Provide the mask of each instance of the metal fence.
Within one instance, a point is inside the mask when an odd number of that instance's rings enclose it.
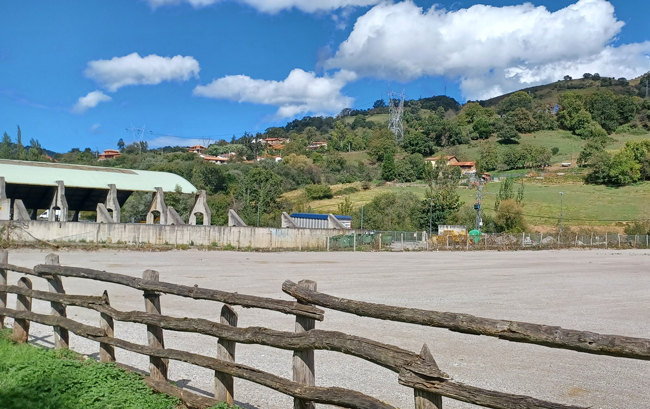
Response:
[[[599,248],[630,249],[639,248],[646,249],[650,248],[650,235],[627,235],[615,233],[573,233],[569,232],[559,233],[517,233],[483,234],[476,236],[447,234],[428,236],[427,232],[373,231],[364,233],[338,235],[330,238],[327,250],[332,251],[408,251],[447,250],[451,251],[492,250],[552,249],[569,248]]]

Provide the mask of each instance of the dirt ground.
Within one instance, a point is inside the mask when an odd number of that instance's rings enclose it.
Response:
[[[352,299],[433,310],[468,313],[484,317],[524,321],[603,333],[650,338],[650,251],[593,250],[589,251],[563,251],[388,253],[287,253],[264,253],[177,251],[158,253],[122,251],[60,251],[61,264],[140,276],[145,269],[157,269],[164,281],[282,299],[292,299],[280,290],[283,280],[315,279],[321,292]],[[363,318],[327,310],[323,321],[316,328],[348,332],[419,352],[424,343],[428,344],[441,369],[457,380],[478,387],[525,395],[566,404],[603,408],[648,408],[650,404],[650,362],[577,353],[483,337],[453,333],[446,330]],[[353,357],[327,351],[316,351],[316,383],[321,386],[339,386],[358,390],[401,408],[413,407],[413,391],[399,385],[396,374]],[[291,379],[292,353],[261,346],[237,345],[237,361]],[[115,285],[64,278],[67,293],[97,295],[108,289],[113,306],[122,310],[144,310],[142,293]],[[235,380],[235,398],[242,407],[265,409],[292,407],[291,398],[242,380]],[[218,319],[221,304],[163,295],[162,312],[172,316]],[[213,375],[211,371],[171,361],[170,378],[189,390],[213,392]],[[239,326],[263,326],[288,332],[294,329],[294,318],[279,313],[238,308]],[[205,336],[165,332],[166,346],[216,356],[216,340]],[[26,266],[42,263],[47,252],[36,250],[11,250],[9,263]],[[143,325],[116,323],[116,337],[146,344],[146,331]],[[52,346],[52,328],[33,324],[32,342]],[[98,344],[71,335],[72,349],[97,357]],[[147,369],[148,358],[118,350],[118,361]],[[97,326],[99,314],[69,307],[68,316]],[[49,303],[34,300],[34,311],[49,312]],[[445,408],[468,408],[473,406],[445,399]],[[47,289],[45,280],[33,279],[35,289]],[[9,284],[15,283],[20,274],[9,273]],[[9,296],[9,305],[13,307],[16,299]]]

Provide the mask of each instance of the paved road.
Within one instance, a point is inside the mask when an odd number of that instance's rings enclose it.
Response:
[[[61,264],[89,267],[138,276],[147,268],[159,270],[164,281],[290,300],[281,290],[283,280],[313,279],[321,291],[353,299],[419,308],[468,313],[486,317],[525,321],[598,332],[650,338],[650,251],[615,251],[595,250],[591,251],[540,251],[449,253],[253,253],[180,251],[153,253],[123,251],[61,252]],[[318,328],[343,331],[418,351],[426,341],[441,368],[455,379],[475,386],[593,408],[648,408],[650,404],[650,362],[590,355],[449,332],[445,330],[376,320],[327,311],[325,322],[316,324]],[[396,374],[354,358],[327,351],[316,351],[316,377],[318,386],[334,385],[355,389],[402,408],[413,407],[412,391],[398,385]],[[236,361],[291,378],[291,352],[256,346],[238,345]],[[143,309],[142,293],[122,287],[64,278],[67,293],[98,295],[107,288],[113,305],[122,310]],[[244,407],[266,409],[291,407],[291,400],[280,394],[244,381],[236,380],[236,400]],[[194,301],[166,295],[162,299],[163,312],[170,315],[216,319],[221,307],[216,303]],[[173,361],[170,366],[170,377],[182,386],[199,391],[212,391],[212,372]],[[240,326],[264,326],[280,330],[294,330],[293,318],[277,313],[237,308]],[[216,354],[216,341],[206,336],[165,332],[166,345],[212,356]],[[34,250],[12,250],[10,254],[10,263],[27,266],[42,263],[46,253]],[[116,336],[141,343],[146,343],[145,326],[117,323]],[[147,358],[118,350],[118,361],[147,369]],[[72,348],[88,355],[97,354],[97,344],[72,336]],[[94,325],[98,323],[98,314],[70,307],[69,316]],[[51,328],[33,325],[34,342],[51,345]],[[445,408],[468,408],[472,405],[445,400]],[[35,310],[49,312],[48,303],[35,300]],[[47,289],[43,280],[34,280],[35,288]],[[10,281],[15,282],[19,275],[10,272]]]

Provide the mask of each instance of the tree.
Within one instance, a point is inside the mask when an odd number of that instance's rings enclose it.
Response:
[[[368,146],[368,153],[372,160],[377,161],[381,161],[387,153],[394,154],[396,150],[396,144],[394,134],[386,128],[382,127],[381,128],[375,129],[369,139]]]
[[[342,202],[337,205],[338,213],[340,215],[350,215],[352,214],[354,210],[352,202],[349,196],[346,196],[343,202]]]
[[[406,133],[402,146],[405,151],[412,154],[417,153],[424,155],[432,155],[435,151],[435,146],[433,142],[425,135],[421,132],[417,131],[413,131],[409,129]]]
[[[341,151],[347,151],[348,147],[343,145],[344,140],[346,140],[348,133],[348,129],[342,121],[337,121],[335,124],[331,134],[331,148]]]
[[[564,75],[564,80],[567,81],[571,81],[573,79],[570,75],[566,75],[565,77]]]
[[[12,142],[10,136],[5,132],[4,131],[2,142],[0,146],[0,159],[11,159],[13,155],[12,154]]]
[[[583,73],[583,78],[586,79],[590,79],[594,76],[590,73],[585,73],[584,75]]]
[[[28,160],[33,161],[38,161],[42,159],[41,146],[38,140],[37,140],[33,138],[31,139],[30,140],[30,147],[28,155]]]
[[[374,109],[387,107],[387,106],[386,102],[382,99],[381,99],[374,101],[373,107]]]
[[[512,142],[521,138],[519,133],[513,125],[506,124],[500,128],[497,132],[497,138],[501,141],[503,141],[507,143]]]
[[[282,178],[270,170],[259,167],[255,167],[246,174],[240,184],[238,194],[244,205],[244,213],[250,222],[252,222],[257,211],[263,212],[276,202],[282,192]]]
[[[25,151],[25,149],[22,143],[22,135],[20,126],[18,124],[17,128],[17,132],[16,153],[16,158],[19,160],[25,160],[27,159],[27,155]]]
[[[560,107],[557,116],[559,124],[562,129],[573,131],[575,128],[575,120],[578,114],[584,109],[583,97],[573,92],[567,92],[559,96],[559,103]]]
[[[379,230],[385,230],[412,231],[418,228],[420,212],[420,199],[412,192],[396,193],[387,192],[375,196],[369,203],[364,206],[364,228]]]
[[[513,190],[514,182],[514,178],[508,177],[501,182],[499,191],[495,198],[495,212],[498,211],[500,205],[502,201],[511,200],[509,199],[514,199],[514,188]]]
[[[517,108],[509,114],[508,118],[508,122],[513,125],[517,132],[524,133],[530,133],[534,132],[538,130],[538,125],[531,112],[524,108]]]
[[[382,179],[386,181],[390,181],[395,180],[397,175],[396,170],[394,159],[392,152],[390,153],[385,153],[383,163],[382,162],[381,175]]]
[[[527,93],[523,91],[518,91],[504,99],[498,104],[497,112],[502,115],[507,114],[521,108],[532,112],[532,104],[533,98]]]
[[[601,125],[603,129],[609,133],[614,132],[619,125],[619,115],[617,103],[617,99],[613,92],[609,91],[603,92],[597,92],[590,95],[586,98],[585,104],[587,111],[591,114],[591,118]]]
[[[125,144],[124,140],[121,138],[120,137],[117,144],[118,150],[122,151],[124,150],[126,145]]]
[[[195,164],[192,171],[192,177],[191,179],[193,183],[197,188],[205,190],[210,195],[227,191],[229,186],[229,179],[224,169],[219,166],[201,160],[201,161]]]
[[[492,127],[489,120],[485,116],[477,117],[472,126],[473,131],[478,135],[479,139],[489,139],[492,134]]]
[[[492,143],[483,143],[479,149],[479,153],[480,157],[479,162],[480,172],[489,172],[497,169],[499,162],[499,157],[498,150],[496,144]]]
[[[510,233],[521,233],[526,231],[526,224],[522,206],[512,199],[509,199],[502,202],[499,206],[495,216],[495,221],[498,231]]]

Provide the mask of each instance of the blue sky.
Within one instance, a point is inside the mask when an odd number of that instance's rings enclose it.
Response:
[[[578,76],[585,72],[632,78],[650,70],[650,32],[647,28],[650,1],[561,0],[534,1],[532,5],[513,1],[463,2],[433,1],[329,0],[173,0],[49,1],[23,0],[0,3],[0,129],[14,137],[19,123],[24,139],[36,138],[47,148],[61,153],[74,147],[98,149],[114,148],[118,139],[132,140],[126,128],[146,126],[145,136],[151,145],[188,144],[206,138],[219,139],[259,131],[307,115],[335,114],[345,107],[366,108],[387,92],[389,84],[395,91],[404,87],[410,99],[446,93],[459,100],[486,98],[528,86],[554,81],[568,74]]]

